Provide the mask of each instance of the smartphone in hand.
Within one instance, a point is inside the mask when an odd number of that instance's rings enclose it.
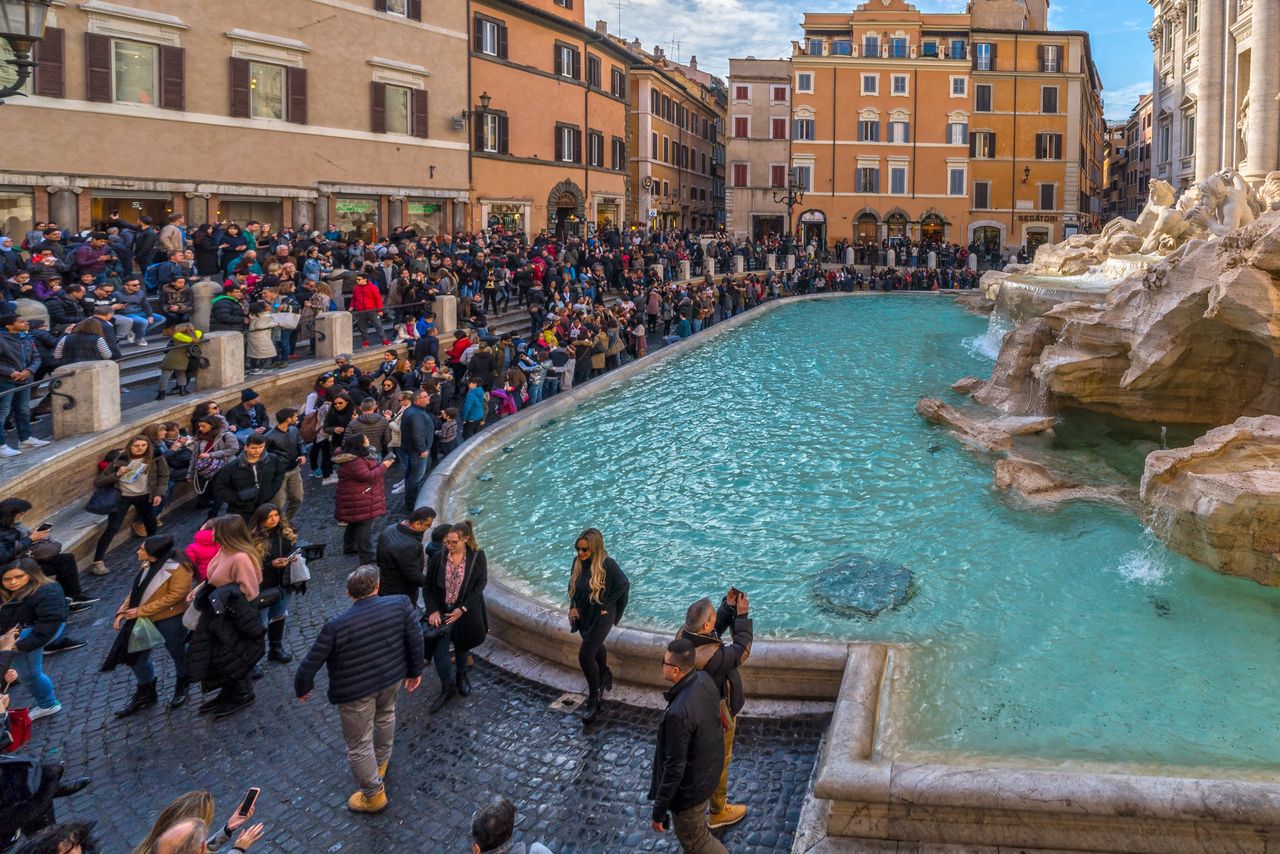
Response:
[[[247,816],[254,806],[261,790],[257,787],[251,787],[248,791],[237,811],[238,815]]]

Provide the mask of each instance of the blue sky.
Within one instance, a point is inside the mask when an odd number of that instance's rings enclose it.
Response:
[[[684,61],[696,54],[700,67],[726,77],[729,57],[773,58],[788,55],[790,41],[799,37],[799,24],[805,11],[849,11],[857,2],[790,0],[587,0],[587,22],[589,26],[597,19],[607,20],[610,31],[629,38],[639,37],[647,50],[660,43],[668,53]],[[1094,58],[1103,81],[1107,118],[1125,119],[1138,97],[1151,89],[1151,46],[1146,34],[1152,22],[1152,7],[1144,0],[1050,0],[1050,27],[1090,31]],[[923,11],[963,11],[966,0],[921,0],[916,5]]]

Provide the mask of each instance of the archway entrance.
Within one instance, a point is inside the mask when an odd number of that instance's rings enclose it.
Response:
[[[878,219],[874,213],[863,213],[857,217],[855,229],[855,238],[858,243],[868,242],[873,243],[878,242]]]
[[[817,210],[809,210],[800,215],[800,240],[802,248],[807,246],[811,243],[820,251],[825,245],[825,236],[826,220],[824,212]]]
[[[1027,230],[1026,235],[1026,244],[1029,255],[1034,256],[1037,248],[1049,240],[1049,233],[1048,229],[1042,228],[1032,228]]]
[[[1001,247],[1001,236],[999,228],[992,226],[980,226],[973,229],[973,241],[981,251],[989,255],[1000,252]]]
[[[936,242],[940,243],[944,240],[945,227],[945,223],[941,216],[934,214],[926,214],[921,220],[920,230],[922,240],[929,242]]]
[[[565,180],[554,186],[549,194],[547,204],[549,230],[559,241],[570,235],[580,236],[584,215],[584,196],[580,188],[573,181]]]
[[[906,215],[901,213],[893,213],[888,216],[886,221],[887,225],[887,235],[890,240],[907,238],[908,219]]]

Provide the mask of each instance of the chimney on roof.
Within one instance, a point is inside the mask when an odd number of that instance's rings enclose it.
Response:
[[[607,21],[603,20],[597,20],[595,23],[595,30],[598,34],[607,35]]]
[[[638,37],[633,39],[631,43],[631,47],[633,50],[640,51],[642,50],[642,43]]]
[[[653,56],[657,59],[661,59],[665,55],[661,46],[656,44],[653,51]]]
[[[688,66],[689,70],[695,72],[698,70],[697,65],[696,55],[691,55],[689,59]]]

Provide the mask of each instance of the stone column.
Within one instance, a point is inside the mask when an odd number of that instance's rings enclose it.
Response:
[[[688,260],[681,260],[679,263],[679,276],[680,280],[685,281],[691,279],[691,262]]]
[[[1275,101],[1280,89],[1280,14],[1268,3],[1255,2],[1252,26],[1248,124],[1247,133],[1247,172],[1243,177],[1259,183],[1267,173],[1280,167],[1280,159],[1277,155],[1280,133],[1280,102]]]
[[[455,295],[444,294],[435,297],[433,305],[435,316],[435,327],[439,336],[452,333],[457,329],[458,299]]]
[[[735,274],[743,274],[745,267],[745,260],[743,256],[738,254],[735,254],[732,259],[732,269]]]
[[[776,270],[777,266],[777,257],[776,253],[768,253],[766,256],[766,270]]]
[[[186,222],[198,225],[209,221],[208,211],[210,194],[198,193],[189,193],[187,197],[187,203]]]
[[[74,231],[79,230],[78,215],[78,197],[80,193],[79,188],[59,187],[49,187],[50,198],[49,205],[49,218],[55,222],[65,231]]]
[[[793,270],[796,266],[796,258],[795,254],[788,254],[785,258],[785,270]]]
[[[59,392],[74,398],[74,407],[65,410],[66,398],[54,396],[52,400],[52,426],[54,439],[109,430],[119,425],[121,418],[121,392],[119,366],[115,361],[81,362],[56,368],[51,376],[60,382]]]
[[[313,229],[325,232],[329,226],[329,210],[330,196],[323,194],[317,197],[315,204],[315,212],[314,221],[312,225]]]
[[[315,230],[315,201],[308,199],[294,198],[292,206],[292,224],[295,229],[301,230],[304,226],[309,230]]]
[[[467,202],[463,200],[455,199],[452,204],[452,230],[457,231],[466,230]]]
[[[194,306],[192,316],[192,325],[203,332],[208,332],[210,321],[211,306],[213,298],[221,293],[222,289],[220,285],[211,281],[200,281],[191,285]]]
[[[316,318],[315,328],[319,335],[315,343],[316,358],[322,361],[333,361],[339,353],[351,353],[353,339],[352,316],[348,311],[320,313]]]
[[[387,232],[404,225],[405,201],[403,197],[394,196],[389,198],[388,203],[388,215]]]
[[[886,254],[886,266],[891,267],[896,267],[896,251],[890,247]]]
[[[932,250],[928,252],[927,259],[927,269],[937,269],[937,253]]]
[[[704,258],[704,274],[713,278],[716,274],[716,264],[715,259],[708,256]]]
[[[206,334],[202,339],[200,347],[201,355],[208,360],[208,367],[200,370],[197,376],[197,389],[201,391],[215,391],[238,385],[245,381],[245,339],[243,333],[228,331],[219,331]]]
[[[978,257],[976,253],[970,253],[967,257],[967,266],[970,271],[976,272],[978,268]]]
[[[847,247],[844,252],[843,263],[847,266],[853,266],[855,262],[855,255],[852,247]]]
[[[1236,165],[1223,163],[1222,136],[1223,115],[1233,113],[1223,109],[1223,62],[1225,15],[1224,0],[1200,0],[1198,42],[1199,62],[1195,146],[1195,180],[1203,180],[1225,166]]]

